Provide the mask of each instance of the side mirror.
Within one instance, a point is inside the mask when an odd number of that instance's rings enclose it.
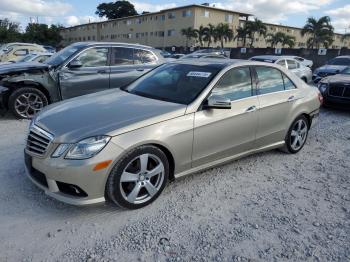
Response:
[[[231,109],[231,103],[230,99],[219,95],[211,95],[207,100],[207,102],[205,106],[206,108],[225,109]]]
[[[68,64],[68,68],[74,69],[72,68],[78,68],[83,66],[81,62],[78,60],[74,60],[72,61]]]

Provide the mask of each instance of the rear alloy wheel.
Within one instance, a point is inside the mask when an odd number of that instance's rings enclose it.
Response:
[[[308,121],[305,116],[300,116],[294,121],[289,130],[285,140],[286,146],[287,151],[291,153],[296,153],[300,151],[304,145],[306,141],[309,129],[309,126]]]
[[[167,182],[169,171],[169,165],[166,156],[159,148],[152,146],[141,146],[128,154],[115,165],[107,182],[107,195],[113,202],[122,207],[130,209],[140,208],[149,204],[155,200],[160,194],[164,188]]]
[[[45,95],[39,90],[35,88],[19,88],[12,93],[9,98],[9,108],[14,115],[18,118],[27,119],[31,119],[37,113],[42,110],[42,108],[48,104],[48,101]]]

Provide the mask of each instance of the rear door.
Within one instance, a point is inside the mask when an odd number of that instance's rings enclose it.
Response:
[[[108,57],[109,47],[92,47],[84,50],[74,58],[65,66],[59,71],[59,79],[62,98],[66,99],[95,92],[101,91],[109,88],[109,80],[110,68],[108,65]],[[72,64],[77,62],[82,66],[76,67],[70,67],[70,63]]]
[[[290,59],[286,59],[288,71],[289,69],[292,72],[300,78],[302,77],[302,72],[300,71],[300,67],[298,63],[294,60]]]
[[[256,139],[256,147],[261,147],[278,142],[283,141],[286,131],[289,127],[290,117],[294,105],[299,96],[298,90],[293,82],[282,72],[276,68],[265,66],[255,66],[255,76],[257,79],[258,86],[259,112],[259,121]]]
[[[110,87],[113,88],[119,88],[128,84],[134,80],[147,72],[153,68],[157,65],[157,59],[151,51],[136,48],[128,47],[112,47],[111,57],[110,66],[111,64]]]

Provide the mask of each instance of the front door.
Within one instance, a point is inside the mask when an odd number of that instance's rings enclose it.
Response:
[[[249,67],[232,68],[225,73],[221,79],[217,83],[213,89],[211,95],[219,95],[231,99],[231,109],[203,109],[195,113],[194,128],[194,135],[192,165],[194,167],[210,162],[234,155],[251,150],[254,145],[255,136],[258,120],[257,110],[259,106],[257,97],[252,82],[251,71]]]
[[[85,50],[75,58],[66,66],[59,71],[59,80],[62,98],[62,99],[66,99],[91,93],[101,91],[109,88],[109,82],[110,68],[108,64],[108,47],[93,47]]]

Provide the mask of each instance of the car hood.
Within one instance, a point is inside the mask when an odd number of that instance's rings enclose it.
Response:
[[[35,125],[40,127],[54,135],[54,142],[61,143],[73,143],[85,138],[97,135],[107,135],[114,136],[163,121],[184,115],[186,110],[186,106],[178,104],[137,96],[118,89],[114,89],[75,98],[51,105],[38,114],[34,121]]]
[[[321,82],[338,83],[346,83],[350,84],[350,75],[346,74],[339,74],[331,76],[330,76],[322,80],[324,81]]]
[[[321,67],[320,66],[317,70],[316,68],[316,73],[323,72],[330,73],[334,73],[334,74],[339,72],[345,69],[348,66],[334,65],[325,65]]]
[[[25,71],[29,71],[35,69],[44,69],[49,68],[49,65],[43,63],[33,62],[20,62],[18,63],[4,64],[0,66],[0,74],[5,74],[15,72]]]

